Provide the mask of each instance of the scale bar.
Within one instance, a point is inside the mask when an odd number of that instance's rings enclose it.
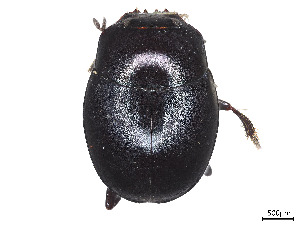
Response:
[[[262,217],[262,221],[267,220],[290,220],[294,221],[294,217],[290,218],[278,218],[280,217],[276,218],[277,217],[271,218],[266,218]]]

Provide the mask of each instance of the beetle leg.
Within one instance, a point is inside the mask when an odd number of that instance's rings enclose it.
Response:
[[[121,198],[121,197],[114,192],[114,191],[109,188],[107,188],[106,194],[106,198],[105,205],[107,210],[111,210],[112,209],[117,205]]]
[[[205,176],[211,176],[212,174],[212,169],[210,165],[208,165],[204,173]]]
[[[89,73],[92,72],[92,71],[95,67],[95,59],[92,64],[90,66],[88,70]]]
[[[261,148],[257,134],[255,129],[251,121],[243,114],[233,107],[228,102],[218,99],[219,109],[220,110],[230,110],[237,115],[242,122],[243,125],[246,133],[246,138],[250,137],[250,138],[256,147],[259,149]]]

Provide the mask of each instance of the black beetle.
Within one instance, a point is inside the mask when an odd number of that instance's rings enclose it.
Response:
[[[166,11],[150,13],[135,11],[125,14],[114,24],[107,28],[105,18],[102,26],[94,19],[95,26],[102,31],[99,42],[96,58],[91,68],[92,72],[86,90],[83,113],[85,134],[90,155],[95,168],[102,181],[107,185],[106,202],[106,208],[111,209],[117,204],[121,197],[134,202],[150,202],[161,203],[173,200],[187,193],[199,180],[203,174],[210,175],[211,171],[209,164],[217,135],[219,119],[219,110],[231,110],[242,120],[246,133],[258,148],[260,147],[255,130],[250,120],[226,102],[218,99],[212,75],[208,68],[203,37],[198,30],[185,22],[179,14]]]

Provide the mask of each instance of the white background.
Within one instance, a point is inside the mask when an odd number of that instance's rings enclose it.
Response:
[[[1,106],[0,115],[0,224],[160,224],[295,224],[300,220],[299,175],[300,165],[299,150],[299,96],[300,8],[296,1],[264,1],[260,0],[242,1],[173,1],[74,1],[28,1],[1,1],[0,11],[0,102]],[[249,109],[244,112],[257,127],[262,146],[262,150],[257,150],[250,140],[246,140],[240,120],[231,112],[221,111],[218,137],[211,163],[213,175],[202,179],[190,192],[178,199],[166,204],[138,204],[123,200],[111,211],[107,211],[104,206],[106,188],[97,175],[92,165],[86,146],[82,124],[82,105],[89,74],[87,70],[95,57],[98,39],[100,33],[93,25],[92,18],[96,17],[100,22],[105,15],[110,26],[126,12],[133,11],[136,7],[150,11],[166,9],[189,15],[188,22],[200,31],[205,38],[208,61],[216,83],[219,98],[229,102],[238,109]],[[261,216],[266,216],[269,209],[288,211],[295,221],[261,221]]]

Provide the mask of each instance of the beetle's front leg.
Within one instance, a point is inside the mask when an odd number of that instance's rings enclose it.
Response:
[[[91,73],[95,67],[95,59],[92,64],[90,66],[88,70],[89,73]]]
[[[106,209],[110,210],[114,208],[118,203],[120,201],[121,197],[114,192],[114,191],[109,188],[107,188],[106,196],[106,200],[105,203]]]
[[[239,117],[240,121],[241,120],[245,130],[247,138],[248,137],[250,137],[250,138],[257,148],[259,149],[261,148],[257,134],[255,129],[251,121],[243,114],[233,107],[228,102],[218,99],[219,109],[220,110],[230,110]]]

